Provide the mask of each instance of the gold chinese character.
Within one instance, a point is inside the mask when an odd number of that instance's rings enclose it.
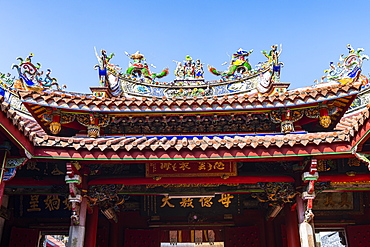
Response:
[[[213,166],[211,163],[207,163],[208,165],[208,171],[212,170]]]
[[[55,164],[55,167],[51,173],[53,175],[63,175],[64,173],[58,169],[57,164]]]
[[[168,163],[161,163],[160,169],[164,170],[168,170],[166,171],[170,170],[177,171],[177,169],[176,164]]]
[[[198,170],[206,170],[206,163],[204,162],[199,162]]]
[[[223,207],[229,207],[230,203],[231,203],[231,199],[235,197],[233,196],[232,196],[229,194],[222,194],[221,197],[222,198],[217,201],[220,202],[225,206]]]
[[[225,166],[223,162],[215,162],[214,167],[214,169],[223,170],[225,169]]]
[[[181,207],[189,207],[194,208],[193,203],[192,205],[193,199],[189,198],[182,198],[182,201],[180,203]]]
[[[179,169],[183,170],[183,171],[187,169],[192,169],[189,167],[189,163],[183,162],[181,163],[179,163]]]
[[[324,205],[327,207],[331,207],[335,205],[335,203],[332,197],[332,193],[325,193],[326,195],[325,201]]]
[[[165,195],[163,199],[162,197],[162,200],[163,204],[159,207],[165,207],[167,205],[170,207],[176,207],[168,201],[171,199],[166,195],[166,197]]]
[[[350,207],[350,202],[348,196],[349,195],[345,192],[341,193],[341,202],[338,204],[342,207]]]
[[[65,199],[65,200],[62,201],[62,202],[65,206],[63,209],[71,210],[72,209],[72,205],[69,201],[67,196]]]
[[[33,161],[29,161],[28,163],[27,161],[27,165],[26,169],[29,170],[35,170],[40,171],[39,167],[38,169],[37,167],[37,163]]]
[[[48,195],[46,199],[44,201],[47,209],[49,209],[49,211],[58,210],[59,210],[60,206],[60,198],[59,200],[58,195]]]
[[[349,166],[360,166],[361,164],[360,160],[357,158],[349,158],[348,163]]]
[[[199,199],[199,202],[201,202],[201,207],[211,207],[213,203],[211,200],[212,200],[212,197],[201,197],[203,198]]]
[[[30,202],[30,208],[26,210],[29,212],[40,211],[41,211],[41,208],[39,208],[39,195],[31,195]]]

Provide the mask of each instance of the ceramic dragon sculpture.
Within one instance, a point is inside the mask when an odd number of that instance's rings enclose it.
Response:
[[[234,77],[238,73],[242,74],[247,72],[251,70],[252,68],[248,60],[248,56],[253,52],[253,49],[249,51],[239,48],[232,56],[228,70],[224,71],[219,71],[217,70],[213,67],[209,65],[208,66],[209,71],[213,74],[219,76],[220,76],[224,79],[229,79]]]
[[[144,78],[150,81],[152,81],[157,78],[161,78],[168,75],[169,74],[169,70],[170,69],[166,68],[160,73],[153,73],[151,72],[144,56],[138,50],[135,54],[130,54],[126,52],[124,53],[133,61],[129,63],[129,66],[126,71],[126,74],[133,76],[135,78]],[[154,67],[153,65],[150,66]]]

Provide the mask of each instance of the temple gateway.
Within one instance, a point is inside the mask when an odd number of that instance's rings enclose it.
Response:
[[[227,68],[222,70],[184,53],[184,61],[174,60],[175,70],[154,68],[139,51],[118,57],[103,50],[96,51],[98,79],[90,94],[70,92],[53,77],[50,69],[44,70],[32,54],[14,61],[11,71],[0,74],[0,157],[2,167],[0,177],[0,230],[1,246],[18,247],[64,246],[75,247],[155,247],[174,246],[261,247],[322,247],[337,246],[370,247],[370,144],[369,81],[362,71],[362,63],[368,59],[361,48],[355,49],[348,44],[338,62],[330,62],[323,76],[309,87],[290,89],[288,83],[281,82],[280,74],[284,64],[280,61],[281,45],[274,45],[261,53],[240,48],[232,55]],[[114,63],[116,59],[129,59],[129,65],[124,69]],[[254,65],[249,62],[249,56],[260,57],[262,62]],[[174,73],[174,81],[165,82],[166,75]],[[219,77],[212,81],[204,79],[210,73]]]

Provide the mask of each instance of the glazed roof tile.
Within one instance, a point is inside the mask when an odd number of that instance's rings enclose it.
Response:
[[[298,90],[291,90],[281,94],[276,93],[271,95],[267,94],[237,95],[217,97],[189,98],[175,98],[137,97],[107,98],[98,98],[93,96],[83,95],[76,95],[62,92],[28,91],[20,91],[19,93],[24,103],[29,104],[36,104],[46,106],[53,106],[58,108],[71,109],[82,111],[121,112],[152,112],[175,111],[191,111],[214,110],[262,109],[263,108],[276,108],[284,106],[292,106],[323,101],[351,95],[357,94],[361,86],[361,82],[357,81],[346,85],[338,84],[324,83]]]
[[[322,143],[343,142],[349,141],[349,136],[340,131],[316,134],[313,138],[306,137],[309,134],[289,134],[272,138],[268,138],[257,136],[237,136],[231,137],[227,136],[201,137],[182,138],[174,137],[167,139],[162,138],[158,140],[158,137],[124,137],[116,138],[119,140],[124,140],[115,144],[110,141],[111,137],[101,137],[96,140],[101,144],[95,144],[88,139],[86,140],[80,137],[72,137],[67,140],[54,136],[36,134],[34,138],[34,144],[37,146],[69,147],[78,150],[82,148],[90,150],[94,148],[100,149],[102,151],[109,149],[116,151],[120,149],[127,151],[134,149],[142,150],[148,148],[154,151],[158,149],[169,150],[167,149],[174,148],[177,150],[186,149],[191,150],[198,148],[205,150],[210,148],[216,150],[220,148],[225,148],[229,149],[234,148],[252,148],[263,147],[268,148],[275,145],[279,147],[286,145],[293,146],[301,144],[301,145],[306,146],[309,144],[313,144],[318,145]]]

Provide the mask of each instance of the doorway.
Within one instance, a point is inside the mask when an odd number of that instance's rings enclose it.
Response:
[[[63,247],[67,246],[68,238],[68,236],[67,235],[43,234],[42,233],[41,239],[39,245],[39,247]]]
[[[344,229],[315,229],[316,247],[344,247],[348,246],[347,243]]]

